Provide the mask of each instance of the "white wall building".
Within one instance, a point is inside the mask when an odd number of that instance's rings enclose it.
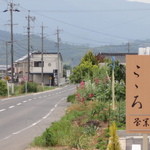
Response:
[[[52,53],[44,52],[43,55],[43,77],[44,85],[56,85],[58,81],[56,80],[58,79],[57,72],[59,72],[59,83],[63,77],[63,62],[61,54],[58,55],[58,53]],[[38,83],[42,83],[42,56],[41,52],[34,52],[30,54],[30,70],[29,77],[30,75],[29,81],[32,81]],[[28,57],[27,55],[19,59],[15,62],[15,72],[16,76],[18,76],[19,81],[26,80],[27,80],[28,74]],[[58,63],[59,61],[59,65]],[[59,67],[59,71],[58,70]]]

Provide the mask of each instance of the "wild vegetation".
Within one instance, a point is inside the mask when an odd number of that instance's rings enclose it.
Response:
[[[0,96],[6,96],[7,94],[7,85],[5,81],[1,80],[0,81]]]
[[[125,67],[121,65],[116,61],[115,64],[114,70],[117,75],[115,75],[115,109],[112,109],[112,92],[111,88],[112,82],[111,73],[112,67],[114,64],[111,60],[106,60],[107,63],[104,65],[99,64],[97,59],[90,50],[82,59],[80,64],[73,69],[73,73],[70,78],[73,83],[79,83],[75,94],[68,97],[67,101],[73,103],[68,109],[65,116],[58,122],[53,123],[42,135],[36,138],[32,144],[34,146],[46,147],[56,149],[57,147],[68,150],[74,148],[74,149],[97,150],[95,149],[105,150],[108,148],[111,150],[118,150],[120,149],[118,139],[116,133],[116,128],[124,128],[125,124],[125,71]],[[116,142],[115,146],[111,143]]]
[[[28,82],[27,84],[24,82],[20,84],[16,84],[14,87],[14,92],[12,95],[11,91],[11,87],[9,87],[9,89],[10,95],[14,96],[15,94],[15,96],[23,94],[27,93],[25,92],[31,93],[35,92],[33,93],[39,92],[44,90],[48,90],[53,88],[51,87],[44,86],[44,88],[39,84],[32,82]],[[8,91],[7,82],[3,80],[0,80],[0,96],[7,96],[8,92],[7,94]],[[27,91],[26,90],[27,88]]]

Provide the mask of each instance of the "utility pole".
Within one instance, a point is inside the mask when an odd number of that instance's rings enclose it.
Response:
[[[28,22],[27,30],[28,36],[28,77],[27,78],[29,83],[30,79],[30,40],[31,38],[30,33],[31,33],[30,30],[31,29],[30,25],[30,21],[35,21],[35,17],[31,17],[30,14],[30,10],[28,10],[28,16],[26,18]]]
[[[41,83],[43,88],[44,86],[44,78],[43,71],[44,63],[43,59],[44,45],[44,27],[42,22],[41,30],[42,28],[41,37]]]
[[[14,58],[14,44],[13,29],[13,14],[14,10],[16,12],[21,12],[17,9],[15,8],[13,8],[17,5],[15,4],[11,2],[8,4],[9,9],[7,10],[2,11],[5,12],[10,11],[10,18],[11,24],[10,25],[11,29],[10,27],[11,31],[11,36],[10,34],[11,43],[11,81],[13,85],[14,82],[14,64],[13,66]],[[12,93],[14,93],[14,90],[12,85]]]
[[[5,45],[6,43],[6,76],[8,76],[8,44],[12,43],[8,41],[6,41]]]
[[[56,36],[57,34],[57,48],[58,62],[57,60],[58,65],[57,68],[58,66],[57,75],[57,83],[58,87],[60,83],[60,63],[59,65],[60,61],[59,63],[60,55],[60,40],[61,42],[60,36],[59,38],[60,32],[61,31],[57,26]]]
[[[8,76],[8,42],[6,42],[6,76]]]
[[[128,53],[130,53],[130,43],[128,41]]]

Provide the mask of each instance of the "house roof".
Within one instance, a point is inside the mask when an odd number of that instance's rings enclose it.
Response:
[[[97,55],[101,55],[105,57],[105,58],[112,59],[112,57],[115,57],[115,60],[117,60],[121,63],[125,63],[126,61],[125,56],[128,55],[137,55],[137,53],[100,53]]]
[[[22,61],[28,58],[28,55],[26,55],[16,60],[15,63]]]
[[[16,60],[15,63],[23,61],[27,59],[28,57],[28,55],[26,55]],[[59,53],[53,52],[43,52],[43,54],[56,54],[57,55]],[[34,54],[36,55],[37,54],[38,55],[42,53],[40,52],[33,52],[29,54],[31,55],[30,56]],[[62,56],[60,52],[59,55],[61,56],[61,60],[62,60]]]

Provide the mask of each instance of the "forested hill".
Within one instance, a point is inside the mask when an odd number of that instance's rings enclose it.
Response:
[[[92,47],[92,48],[87,46],[88,44],[87,42],[87,45],[75,45],[64,43],[60,43],[60,52],[62,53],[63,59],[65,64],[68,64],[74,66],[78,64],[85,53],[89,50],[94,50],[92,51],[96,54],[100,52],[129,52],[137,52],[139,47],[150,47],[150,40],[138,41],[139,40],[131,42],[119,45],[108,45],[96,47]],[[21,57],[26,54],[27,54],[27,36],[20,34],[14,34],[14,60],[15,60]],[[10,41],[10,33],[4,31],[0,31],[0,64],[5,64],[6,56],[6,41]],[[31,50],[34,51],[41,51],[41,37],[34,35],[32,35],[31,42]],[[57,52],[56,41],[52,41],[47,39],[44,39],[44,51],[47,52]],[[7,44],[8,52],[8,57],[10,61],[10,44]]]

